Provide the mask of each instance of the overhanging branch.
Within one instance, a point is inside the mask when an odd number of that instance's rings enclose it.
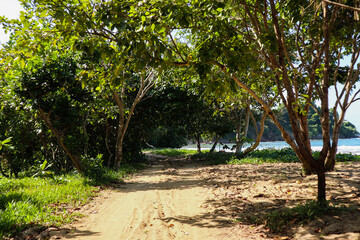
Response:
[[[343,4],[336,2],[334,2],[330,0],[322,0],[323,2],[336,6],[347,9],[358,12],[360,12],[360,8],[353,7]]]

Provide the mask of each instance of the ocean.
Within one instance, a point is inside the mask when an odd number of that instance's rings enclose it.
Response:
[[[350,153],[358,155],[360,155],[360,138],[352,138],[348,139],[339,139],[338,144],[338,153]],[[290,146],[284,141],[275,141],[273,142],[261,142],[258,147],[257,149],[272,148],[279,149],[284,148]],[[320,151],[322,147],[322,140],[313,140],[311,141],[312,149],[315,151]],[[213,146],[210,144],[202,144],[201,146],[202,150],[208,150]],[[195,144],[192,144],[187,146],[183,147],[183,149],[197,149]],[[225,145],[221,145],[217,144],[216,151],[224,150],[223,147]],[[226,144],[231,148],[233,144],[229,143],[231,144]],[[225,149],[225,151],[229,151],[231,150]],[[248,146],[246,145],[243,147],[245,148]]]

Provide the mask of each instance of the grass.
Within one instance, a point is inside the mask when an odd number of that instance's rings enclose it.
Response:
[[[284,233],[294,225],[301,224],[305,224],[312,220],[319,218],[325,215],[336,215],[343,211],[350,211],[349,209],[338,207],[331,206],[326,202],[310,201],[304,204],[300,204],[294,207],[290,208],[283,208],[269,211],[266,215],[258,217],[254,216],[248,219],[254,224],[263,224],[270,230],[275,233]]]
[[[37,226],[43,227],[54,226],[58,226],[72,221],[80,215],[74,209],[90,201],[99,191],[99,185],[105,185],[114,181],[118,181],[123,178],[136,171],[140,166],[135,166],[125,165],[118,171],[109,170],[101,173],[103,175],[91,176],[84,177],[78,174],[72,174],[49,177],[26,177],[18,179],[14,179],[0,178],[0,239],[15,235],[21,231],[30,227]]]
[[[151,152],[149,153],[155,154],[167,156],[172,157],[188,155],[192,155],[197,154],[197,150],[178,149],[165,148],[167,149],[154,149],[146,150],[146,152]]]
[[[85,173],[87,177],[85,180],[89,185],[97,186],[100,185],[107,185],[115,181],[120,181],[125,178],[141,169],[145,169],[145,164],[139,163],[135,164],[123,164],[120,169],[115,171],[116,170],[105,168],[107,167],[98,167],[92,168],[92,170]]]
[[[210,164],[251,164],[274,163],[290,163],[299,162],[299,161],[293,150],[290,148],[285,148],[281,149],[268,149],[256,150],[243,157],[236,157],[234,153],[228,152],[201,153],[192,155],[191,158],[195,160],[199,160],[200,159],[209,161]],[[338,153],[336,157],[336,162],[360,162],[360,155],[348,154]],[[313,152],[314,157],[318,157],[320,152]]]

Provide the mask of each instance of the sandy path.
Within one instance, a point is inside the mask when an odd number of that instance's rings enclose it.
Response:
[[[261,219],[275,209],[291,208],[312,199],[316,196],[316,176],[304,176],[300,175],[301,165],[297,163],[226,165],[207,166],[198,162],[191,162],[184,159],[161,159],[155,165],[135,175],[124,184],[115,187],[101,192],[99,197],[81,208],[80,212],[86,215],[80,221],[62,228],[51,228],[41,234],[48,237],[39,239],[127,240],[148,239],[165,240],[169,239],[214,240],[227,239],[232,240],[254,240],[270,239],[283,240],[287,239],[310,240],[326,239],[331,240],[351,240],[360,239],[360,163],[349,164],[345,163],[338,163],[335,171],[327,173],[327,191],[331,206],[348,207],[347,211],[340,211],[333,215],[325,215],[309,222],[303,223],[290,221],[281,225],[283,231],[274,234],[265,226],[263,221],[256,223],[252,220]]]
[[[227,220],[215,217],[211,214],[213,209],[203,206],[209,199],[209,188],[204,187],[204,181],[200,176],[202,167],[198,165],[181,163],[177,168],[173,168],[170,161],[165,160],[158,164],[135,175],[118,189],[105,191],[106,199],[99,205],[95,203],[93,208],[88,209],[89,216],[84,219],[79,223],[75,225],[76,230],[64,237],[68,239],[84,239],[88,240],[103,239],[109,240],[116,239],[126,240],[143,239],[208,239],[253,239],[246,235],[242,236],[234,232],[237,228]]]

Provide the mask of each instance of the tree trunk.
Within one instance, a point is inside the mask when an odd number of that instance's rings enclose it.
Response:
[[[121,165],[123,157],[123,143],[124,142],[120,141],[115,145],[117,145],[116,152],[116,160],[114,164],[114,169],[119,169]]]
[[[332,144],[329,150],[325,160],[325,171],[333,171],[335,167],[336,157],[338,142],[339,137],[340,133],[340,128],[343,121],[343,118],[340,118],[335,124],[333,131]]]
[[[326,201],[326,179],[325,170],[323,162],[322,161],[319,165],[319,169],[317,170],[318,186],[318,191],[317,200],[320,202]]]
[[[256,149],[261,141],[262,136],[264,132],[265,127],[265,123],[267,115],[266,111],[265,113],[264,111],[260,124],[260,130],[261,131],[257,132],[257,137],[255,142],[249,147],[243,151],[243,155],[245,156],[246,155],[252,151]],[[254,125],[256,125],[256,122],[254,121]],[[255,129],[257,129],[256,126]],[[252,119],[254,120],[256,119]]]
[[[139,89],[135,98],[128,113],[126,120],[125,119],[125,109],[124,102],[125,90],[125,86],[122,85],[120,97],[116,89],[113,92],[113,96],[116,103],[119,109],[119,115],[120,115],[119,119],[118,132],[116,146],[116,156],[114,166],[115,170],[119,168],[122,162],[123,158],[123,146],[124,138],[126,133],[132,116],[135,110],[136,105],[141,101],[147,92],[149,90],[153,87],[155,83],[153,80],[156,72],[152,71],[145,78],[145,75],[142,75]]]
[[[250,103],[248,102],[246,107],[245,120],[244,118],[245,124],[243,131],[241,142],[240,141],[239,148],[237,154],[241,154],[243,145],[246,138],[247,138],[249,125],[250,119],[251,110],[250,107]]]
[[[215,138],[215,140],[211,149],[210,148],[210,153],[214,152],[217,145],[221,137],[217,135]]]
[[[110,142],[109,138],[110,134],[110,129],[109,125],[108,120],[105,115],[106,128],[105,143],[105,145],[107,150],[109,154],[107,166],[109,169],[112,165],[112,160],[113,154],[110,148],[109,142]]]
[[[201,135],[199,134],[198,133],[195,137],[197,144],[197,149],[198,153],[201,153]]]
[[[241,112],[239,119],[236,119],[236,145],[235,154],[238,155],[240,154],[241,150],[242,134],[242,122],[241,124],[242,118],[242,114]]]
[[[40,118],[42,118],[49,129],[50,129],[52,133],[57,139],[60,145],[65,152],[71,160],[73,164],[79,173],[82,173],[82,169],[78,160],[69,150],[64,143],[61,136],[60,135],[57,131],[52,125],[51,121],[50,120],[50,114],[46,114],[44,110],[43,109],[39,107],[39,114]]]
[[[123,141],[126,130],[125,127],[125,114],[124,103],[123,98],[125,93],[125,89],[124,86],[121,90],[121,92],[120,97],[116,90],[113,91],[113,95],[116,103],[119,109],[119,119],[118,124],[117,133],[116,148],[115,146],[116,151],[115,154],[114,169],[119,169],[122,162],[123,156]]]

